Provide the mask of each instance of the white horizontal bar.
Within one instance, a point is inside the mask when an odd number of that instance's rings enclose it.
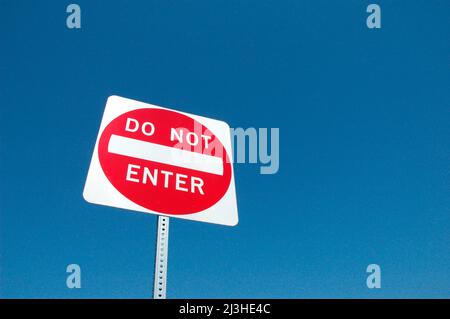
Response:
[[[181,149],[158,144],[112,134],[108,146],[108,152],[121,155],[156,162],[175,166],[214,174],[219,175],[223,175],[223,162],[221,158],[214,156],[199,153]]]

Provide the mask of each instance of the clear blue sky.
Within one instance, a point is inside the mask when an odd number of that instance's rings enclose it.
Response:
[[[311,298],[343,297],[450,297],[450,195],[449,191],[450,81],[450,39],[449,1],[376,1],[382,8],[382,29],[370,31],[365,25],[367,1],[227,1],[76,1],[82,9],[82,30],[68,30],[65,25],[67,1],[10,1],[0,0],[0,297],[99,297],[150,298],[152,291],[156,216],[88,204],[81,196],[106,98],[114,94],[223,120],[233,127],[279,127],[281,138],[280,171],[274,175],[260,175],[257,165],[240,164],[235,167],[240,223],[236,228],[171,219],[168,298],[262,297]],[[67,290],[65,267],[74,262],[82,267],[82,289]],[[377,262],[382,268],[382,289],[366,289],[366,265]]]

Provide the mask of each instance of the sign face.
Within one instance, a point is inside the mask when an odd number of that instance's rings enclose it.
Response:
[[[84,198],[91,203],[104,205],[155,214],[233,226],[238,223],[237,208],[232,161],[230,129],[226,123],[112,95],[108,99],[91,162],[83,194]]]

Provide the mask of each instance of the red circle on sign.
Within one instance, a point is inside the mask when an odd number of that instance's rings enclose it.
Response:
[[[228,154],[219,139],[206,127],[194,119],[180,113],[164,109],[146,108],[124,113],[109,123],[103,131],[99,141],[98,152],[100,164],[106,176],[110,182],[120,193],[133,202],[143,207],[156,212],[168,214],[180,215],[197,213],[211,207],[221,199],[229,188],[231,177],[231,166]],[[181,154],[188,157],[183,159],[178,157]]]

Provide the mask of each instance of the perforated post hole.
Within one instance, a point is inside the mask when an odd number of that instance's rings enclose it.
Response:
[[[169,217],[162,216],[158,216],[157,242],[156,251],[155,270],[154,289],[154,293],[153,295],[154,299],[166,299],[167,268],[168,252],[169,228]]]

